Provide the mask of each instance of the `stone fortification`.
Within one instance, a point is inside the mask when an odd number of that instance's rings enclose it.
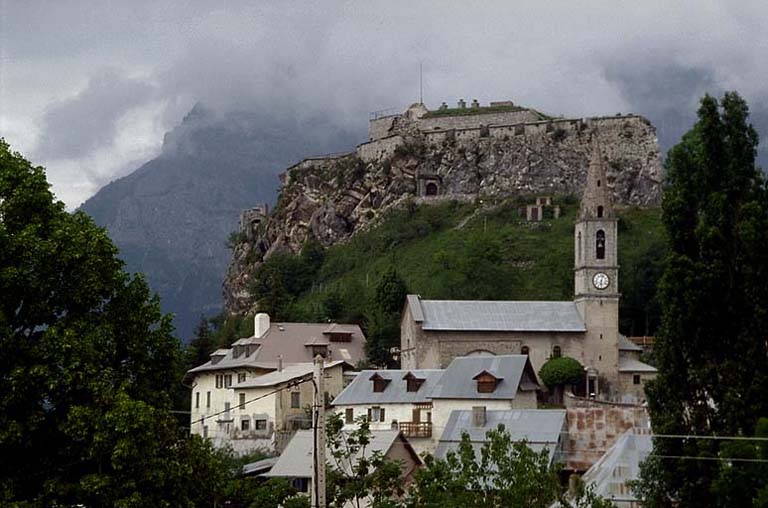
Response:
[[[225,305],[230,312],[245,312],[254,306],[248,294],[249,275],[261,261],[276,252],[298,252],[310,235],[327,246],[345,240],[377,219],[387,209],[409,198],[427,201],[438,199],[471,199],[483,196],[503,198],[518,195],[580,195],[585,182],[592,137],[598,135],[602,148],[608,186],[617,205],[657,206],[660,202],[662,177],[659,151],[654,127],[644,118],[636,115],[572,119],[538,119],[534,121],[490,124],[481,123],[461,128],[449,127],[451,120],[443,126],[421,123],[430,117],[423,105],[413,105],[406,113],[371,119],[371,134],[375,139],[359,146],[354,153],[308,158],[289,168],[282,177],[283,186],[275,209],[258,229],[258,235],[236,246],[224,283]],[[496,113],[462,115],[466,118],[492,118]],[[510,115],[534,110],[520,109],[505,112]],[[451,115],[434,118],[450,119]]]

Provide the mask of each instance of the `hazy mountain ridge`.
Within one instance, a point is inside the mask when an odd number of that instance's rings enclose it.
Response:
[[[279,182],[277,176],[282,169],[309,153],[330,152],[355,142],[351,134],[321,119],[298,119],[256,111],[241,111],[219,114],[197,104],[176,128],[166,134],[161,154],[132,173],[107,185],[82,205],[81,209],[92,216],[97,223],[107,229],[126,263],[128,270],[145,273],[153,290],[160,294],[164,311],[174,313],[179,337],[186,341],[200,314],[212,315],[221,309],[221,281],[231,255],[226,246],[227,236],[237,228],[240,211],[259,202],[274,203]]]

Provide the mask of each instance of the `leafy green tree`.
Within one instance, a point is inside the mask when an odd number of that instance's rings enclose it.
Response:
[[[583,380],[584,376],[584,368],[578,361],[570,357],[565,356],[552,358],[545,362],[540,370],[539,375],[546,386],[552,387],[577,384]]]
[[[170,317],[161,314],[157,296],[152,296],[143,277],[127,275],[107,234],[82,213],[67,214],[62,203],[54,200],[42,168],[33,166],[0,139],[0,457],[0,503],[4,506],[187,506],[210,501],[216,494],[215,484],[201,491],[199,478],[217,479],[217,457],[204,441],[187,437],[169,412],[184,368],[180,345],[174,337]]]
[[[486,440],[477,454],[469,439],[469,435],[464,433],[456,451],[449,452],[445,460],[438,460],[431,456],[426,456],[426,467],[416,472],[406,503],[409,508],[527,508],[548,507],[558,501],[563,508],[609,508],[612,504],[595,495],[591,489],[582,489],[574,499],[569,499],[561,487],[558,477],[559,466],[549,464],[549,450],[535,452],[524,442],[514,442],[508,432],[502,426],[487,433]]]
[[[696,124],[669,153],[665,164],[667,179],[663,202],[663,219],[670,242],[670,252],[658,291],[662,317],[654,348],[659,376],[646,387],[653,428],[657,434],[680,435],[752,435],[759,416],[768,415],[768,311],[768,196],[765,183],[755,163],[758,135],[748,122],[748,106],[737,93],[726,93],[720,103],[708,95],[702,99]],[[688,438],[654,440],[654,454],[663,457],[691,457],[695,459],[655,459],[644,465],[640,490],[650,508],[671,506],[694,507],[730,506],[712,493],[724,467],[716,458],[720,452],[717,441]],[[740,463],[732,466],[747,471],[747,467]]]

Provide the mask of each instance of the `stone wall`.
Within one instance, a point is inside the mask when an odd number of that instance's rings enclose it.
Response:
[[[485,113],[471,114],[451,116],[441,116],[425,117],[418,119],[417,124],[422,131],[430,131],[436,129],[455,129],[476,128],[482,125],[511,124],[540,121],[541,117],[540,113],[527,109],[523,109],[518,111],[514,111],[491,113]]]
[[[590,407],[568,407],[567,414],[568,439],[565,447],[566,463],[566,469],[578,471],[585,471],[595,463],[617,440],[626,431],[633,428],[648,429],[648,415],[644,408],[636,406],[624,406],[608,404],[588,403],[583,404]]]
[[[404,138],[399,135],[391,135],[386,137],[358,145],[356,152],[358,157],[365,162],[371,162],[378,161],[382,159],[392,157],[397,147],[404,144]]]
[[[391,130],[397,117],[398,118],[402,115],[390,115],[369,120],[369,140],[377,140],[392,135]]]

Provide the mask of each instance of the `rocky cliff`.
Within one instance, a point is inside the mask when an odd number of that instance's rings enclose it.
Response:
[[[393,119],[387,132],[379,133],[352,153],[336,157],[307,159],[289,168],[283,175],[283,184],[276,207],[268,219],[247,235],[249,239],[237,245],[224,282],[225,307],[229,312],[242,313],[255,306],[248,293],[249,277],[255,266],[276,252],[298,252],[309,237],[314,237],[326,246],[341,242],[374,223],[387,209],[410,198],[426,202],[447,199],[478,199],[487,200],[518,195],[579,195],[584,184],[592,136],[599,136],[607,169],[607,183],[617,205],[657,206],[660,202],[662,173],[655,129],[645,118],[635,115],[584,119],[551,119],[526,123],[486,125],[456,129],[430,125],[429,130],[423,129],[419,121],[405,114]]]

